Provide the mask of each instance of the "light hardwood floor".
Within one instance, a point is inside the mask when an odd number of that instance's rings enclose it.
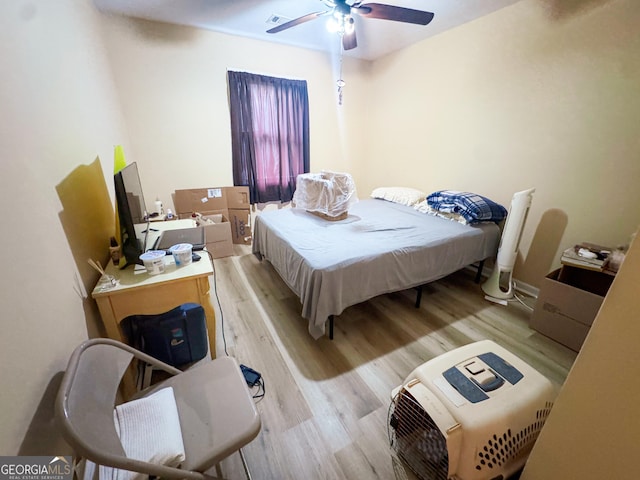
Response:
[[[484,300],[480,285],[473,283],[473,272],[464,270],[424,287],[421,308],[415,309],[415,290],[387,294],[349,308],[335,319],[335,338],[314,340],[308,333],[306,320],[302,319],[299,299],[291,292],[268,262],[259,262],[250,252],[249,247],[235,246],[238,255],[215,260],[215,286],[222,310],[216,304],[218,333],[217,355],[224,355],[222,327],[228,354],[263,374],[267,394],[256,403],[263,423],[259,437],[243,449],[254,479],[399,479],[408,477],[392,460],[387,431],[387,418],[391,390],[402,383],[411,370],[441,353],[481,339],[490,339],[506,348],[534,367],[558,386],[562,384],[575,358],[575,353],[530,329],[527,324],[531,311],[515,301],[504,307]],[[238,454],[234,454],[222,463],[222,474],[229,479],[245,479]]]

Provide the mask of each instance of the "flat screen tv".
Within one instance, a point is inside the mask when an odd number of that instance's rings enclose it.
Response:
[[[146,235],[141,238],[137,238],[135,224],[148,224],[144,217],[147,212],[140,180],[136,163],[135,162],[126,166],[114,175],[114,182],[117,208],[120,225],[120,241],[122,252],[127,262],[122,268],[136,264],[143,264],[139,257],[146,249]]]

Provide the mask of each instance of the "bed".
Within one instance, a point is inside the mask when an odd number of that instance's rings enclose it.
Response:
[[[420,286],[448,275],[466,266],[495,256],[500,238],[500,228],[494,223],[489,222],[467,225],[417,211],[414,207],[379,199],[366,199],[351,205],[346,219],[339,221],[328,221],[302,209],[292,208],[262,212],[255,220],[252,251],[260,259],[268,260],[292,291],[299,297],[302,304],[302,316],[308,320],[308,331],[316,340],[324,335],[327,319],[330,324],[330,337],[333,337],[333,316],[340,314],[348,307],[383,294]]]

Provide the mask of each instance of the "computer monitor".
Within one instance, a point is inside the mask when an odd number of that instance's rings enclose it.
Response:
[[[142,238],[137,238],[135,224],[147,224],[146,232],[149,232],[148,221],[145,217],[147,211],[141,184],[136,163],[135,162],[126,166],[114,175],[114,182],[118,216],[120,224],[120,241],[122,252],[127,262],[122,268],[136,264],[143,264],[139,257],[146,249],[146,235]]]

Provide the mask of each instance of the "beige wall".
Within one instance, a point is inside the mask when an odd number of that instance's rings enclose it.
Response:
[[[128,161],[139,161],[148,201],[160,196],[166,202],[173,189],[231,183],[230,149],[225,77],[226,68],[244,69],[258,73],[308,79],[312,111],[312,169],[352,170],[362,197],[375,186],[393,182],[431,190],[442,186],[477,190],[507,204],[513,191],[533,185],[538,189],[523,245],[522,279],[536,284],[536,272],[547,272],[559,248],[581,240],[609,243],[623,242],[638,223],[638,178],[639,37],[635,32],[640,20],[636,0],[612,0],[601,6],[594,0],[582,11],[564,11],[537,0],[528,0],[373,64],[345,61],[345,105],[338,109],[335,99],[336,60],[320,54],[197,30],[120,19],[97,14],[89,0],[13,0],[0,6],[0,49],[4,69],[0,81],[0,138],[4,157],[0,162],[0,205],[3,209],[4,251],[0,291],[3,330],[0,358],[0,454],[59,454],[50,404],[71,349],[84,338],[100,333],[95,304],[85,296],[97,279],[86,263],[86,257],[106,259],[106,235],[96,233],[110,230],[113,145],[122,144]],[[601,353],[620,338],[604,338],[595,352]],[[577,391],[593,391],[578,382]],[[487,164],[494,175],[485,175]]]
[[[127,161],[138,161],[142,184],[148,204],[159,196],[167,206],[171,203],[171,193],[177,189],[232,185],[231,142],[227,88],[227,69],[288,78],[306,79],[309,89],[312,170],[328,169],[350,171],[362,137],[347,132],[357,132],[362,110],[358,86],[363,83],[368,63],[345,60],[344,73],[347,84],[342,108],[337,105],[336,85],[339,69],[339,58],[322,53],[232,36],[199,29],[104,15],[102,25],[114,73],[130,133],[131,143],[126,152]]]
[[[523,238],[514,277],[535,286],[558,263],[560,251],[578,242],[589,241],[613,246],[625,243],[640,223],[640,43],[640,4],[635,0],[524,0],[495,13],[425,41],[374,63],[368,93],[376,104],[362,124],[371,140],[357,171],[361,191],[392,183],[408,185],[428,191],[444,188],[476,191],[508,206],[514,192],[533,186],[537,189]]]
[[[3,148],[0,163],[0,205],[2,213],[3,252],[0,273],[0,300],[2,332],[0,336],[0,455],[28,454],[55,455],[66,449],[59,442],[52,416],[53,398],[72,349],[97,328],[95,307],[85,293],[97,280],[97,274],[86,264],[86,257],[105,255],[105,246],[96,250],[95,232],[105,228],[104,221],[113,223],[113,212],[104,178],[113,168],[113,144],[127,141],[109,68],[101,42],[94,32],[98,30],[96,13],[89,2],[69,0],[55,1],[17,0],[0,4],[0,55],[2,62],[0,81],[0,144]],[[71,206],[88,199],[93,203],[84,202],[83,216],[69,215]]]
[[[637,345],[640,334],[638,285],[640,285],[640,241],[635,240],[607,296],[534,448],[522,476],[521,480],[565,480],[638,479],[637,458],[640,433],[640,416],[637,409],[640,404],[640,386],[633,366],[640,363],[640,350]]]

